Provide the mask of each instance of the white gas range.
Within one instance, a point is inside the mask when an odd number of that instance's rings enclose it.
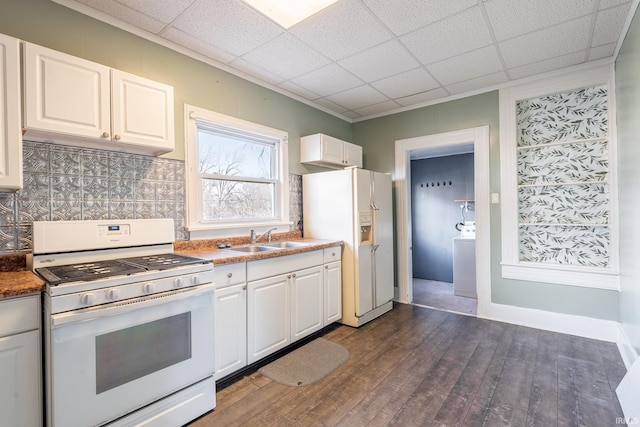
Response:
[[[173,253],[174,225],[171,219],[145,220],[69,221],[35,222],[33,235],[34,253],[28,260],[30,267],[46,281],[44,297],[45,373],[47,412],[47,426],[83,426],[94,425],[127,426],[135,425],[156,426],[182,425],[215,407],[214,357],[213,264],[209,261]]]

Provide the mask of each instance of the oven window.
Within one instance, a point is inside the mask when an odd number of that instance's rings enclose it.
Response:
[[[191,358],[191,312],[185,313],[105,334],[96,337],[96,395],[170,366]]]

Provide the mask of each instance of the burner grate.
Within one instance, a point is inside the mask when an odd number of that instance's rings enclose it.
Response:
[[[35,271],[42,276],[46,281],[52,285],[56,285],[62,283],[97,280],[102,278],[125,275],[129,275],[146,271],[142,267],[118,262],[117,260],[108,260],[104,261],[100,261],[76,264],[64,265],[40,268]]]
[[[176,267],[182,266],[207,263],[207,261],[200,258],[190,257],[173,253],[166,253],[164,254],[152,255],[120,259],[121,262],[141,267],[150,270],[165,270]]]

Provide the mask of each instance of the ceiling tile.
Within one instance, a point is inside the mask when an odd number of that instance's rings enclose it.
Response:
[[[317,70],[296,78],[291,81],[305,89],[323,96],[327,96],[362,85],[364,82],[354,76],[342,68],[335,64],[331,64]]]
[[[416,94],[437,88],[440,85],[422,68],[418,68],[413,70],[370,83],[377,89],[385,95],[392,99]]]
[[[206,56],[216,61],[223,63],[227,63],[236,58],[236,56],[201,41],[173,27],[169,27],[162,33],[162,37],[170,41],[196,52]]]
[[[477,4],[477,0],[451,0],[447,1],[437,0],[409,1],[405,0],[363,0],[365,4],[374,12],[379,19],[397,35],[401,35],[450,16],[465,9]]]
[[[375,89],[368,85],[363,85],[358,87],[341,92],[327,97],[330,100],[344,106],[348,109],[353,110],[374,104],[378,104],[389,100],[388,98]]]
[[[532,32],[589,14],[594,11],[596,0],[547,0],[525,1],[501,0],[484,1],[484,6],[492,26],[496,39],[501,41]]]
[[[423,64],[429,64],[492,44],[491,36],[480,9],[476,6],[463,12],[400,37],[400,39]]]
[[[367,106],[353,111],[363,117],[369,116],[371,115],[383,113],[388,111],[400,108],[400,105],[393,101],[386,101],[381,103]]]
[[[509,74],[512,79],[517,79],[543,73],[558,69],[567,67],[584,62],[585,56],[585,52],[582,51],[573,53],[546,60],[517,67],[508,70]]]
[[[437,89],[417,94],[399,98],[394,100],[403,106],[410,106],[424,103],[449,96],[448,92],[442,88],[437,88]]]
[[[337,3],[291,28],[290,32],[328,57],[334,60],[339,60],[379,44],[392,38],[392,33],[378,21],[366,7],[358,0],[342,0]]]
[[[416,68],[421,64],[396,40],[392,40],[383,44],[339,61],[340,65],[351,72],[358,77],[366,81],[374,81]]]
[[[78,2],[102,12],[113,17],[154,34],[158,34],[162,29],[166,27],[166,23],[163,22],[148,15],[121,4],[115,1],[93,0],[78,0]]]
[[[261,67],[247,61],[242,58],[238,58],[229,63],[232,68],[236,69],[251,76],[258,76],[262,80],[268,83],[277,85],[285,80],[281,77],[266,70]]]
[[[508,81],[507,74],[503,71],[499,72],[453,84],[445,86],[445,89],[452,94],[457,94],[474,91],[480,89],[491,87]]]
[[[499,47],[508,68],[516,67],[530,63],[538,62],[571,53],[577,52],[588,48],[591,18],[588,16],[522,36],[499,43]]]
[[[285,90],[290,92],[303,98],[309,100],[314,100],[320,97],[319,95],[306,89],[299,86],[290,81],[286,81],[279,84],[278,86]]]
[[[284,33],[244,55],[242,59],[266,70],[267,71],[280,76],[287,80],[293,78],[329,64],[329,60],[314,49],[310,47],[289,33]]]
[[[444,86],[493,73],[501,71],[503,67],[495,47],[493,46],[486,47],[470,52],[427,66],[427,69],[436,80]]]
[[[620,38],[621,30],[626,20],[629,10],[629,4],[625,4],[620,6],[600,11],[597,15],[592,42],[592,46],[598,46],[616,42]]]
[[[589,52],[588,61],[592,61],[608,57],[612,57],[614,55],[616,47],[617,47],[617,43],[612,43],[601,46],[595,47],[590,49]]]
[[[118,2],[152,17],[165,23],[170,23],[176,18],[196,0],[173,0],[169,2],[165,1],[149,0],[117,0]],[[109,3],[107,1],[102,0],[102,3]]]
[[[314,101],[314,102],[330,110],[342,114],[348,111],[349,110],[345,107],[335,103],[325,98],[321,98]]]
[[[224,46],[224,50],[239,56],[276,37],[283,32],[283,29],[250,7],[240,1],[228,0],[197,0],[173,25],[177,28],[207,43],[219,46]]]
[[[605,9],[611,7],[626,3],[630,4],[632,3],[628,1],[630,0],[600,0],[599,6],[599,10]]]

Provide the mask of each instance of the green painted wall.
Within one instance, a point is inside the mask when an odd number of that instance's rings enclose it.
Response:
[[[49,0],[0,0],[0,32],[28,41],[172,85],[175,91],[176,150],[167,157],[184,159],[183,103],[187,103],[225,114],[287,131],[290,138],[289,148],[290,172],[300,174],[322,170],[316,167],[301,165],[299,161],[299,136],[322,132],[362,145],[364,149],[364,165],[369,169],[392,172],[394,165],[394,140],[432,134],[489,124],[491,131],[490,162],[491,193],[500,191],[498,100],[497,91],[375,119],[352,124],[221,70],[61,6]],[[500,211],[498,205],[491,205],[492,301],[499,303],[613,320],[618,320],[618,294],[614,292],[530,282],[503,280],[500,276]],[[638,327],[637,303],[633,303],[635,310],[631,315],[626,305],[623,311],[630,324]],[[624,182],[632,182],[640,173],[631,171],[620,175]],[[623,195],[635,204],[631,197],[632,187],[630,184]],[[640,273],[634,273],[626,283],[639,279]],[[638,292],[626,292],[637,300]],[[637,114],[637,106],[630,112]]]
[[[636,13],[616,61],[616,82],[618,141],[619,216],[621,233],[620,242],[621,283],[620,304],[620,320],[633,346],[640,352],[640,261],[640,221],[639,223],[640,202],[638,186],[640,182],[640,145],[639,141],[640,129],[640,61],[640,17]]]
[[[24,40],[174,86],[175,99],[176,151],[165,156],[184,160],[184,144],[183,105],[187,103],[228,115],[289,132],[289,153],[290,173],[300,174],[315,170],[299,163],[299,136],[322,132],[347,140],[351,140],[351,124],[334,116],[194,59],[76,12],[49,0],[0,0],[0,32]]]
[[[364,164],[365,168],[386,172],[392,172],[394,168],[394,140],[434,134],[486,125],[490,126],[490,192],[500,192],[500,165],[499,110],[498,92],[491,92],[462,99],[365,121],[353,123],[353,142],[363,146],[365,155]],[[490,219],[491,241],[492,301],[496,303],[610,320],[618,321],[618,292],[601,290],[534,282],[502,279],[500,263],[501,259],[501,238],[500,205],[491,205]]]

